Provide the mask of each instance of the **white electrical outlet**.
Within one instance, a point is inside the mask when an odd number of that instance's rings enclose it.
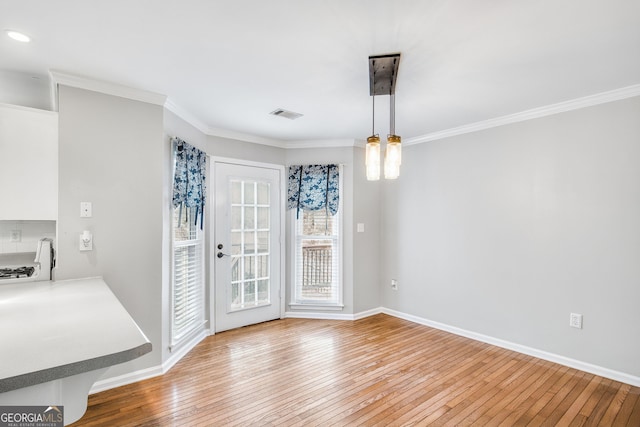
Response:
[[[19,243],[20,241],[21,243],[21,230],[11,230],[10,235],[10,242],[14,243],[15,242]]]
[[[582,329],[582,324],[583,318],[582,314],[572,313],[570,315],[570,326],[575,328]]]
[[[93,235],[87,230],[83,231],[79,236],[79,250],[82,251],[92,251],[93,249]]]
[[[391,288],[396,291],[398,290],[398,281],[396,279],[392,279],[391,282]]]

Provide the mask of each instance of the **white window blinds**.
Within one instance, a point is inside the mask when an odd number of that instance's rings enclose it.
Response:
[[[204,323],[204,268],[203,233],[192,219],[195,217],[195,208],[187,208],[188,221],[180,220],[180,208],[174,208],[173,219],[173,261],[172,302],[171,347],[176,346],[188,339],[192,334],[200,330]],[[182,214],[183,220],[185,215],[184,209]]]

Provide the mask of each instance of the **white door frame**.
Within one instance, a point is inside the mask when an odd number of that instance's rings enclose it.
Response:
[[[215,335],[215,272],[216,264],[212,258],[217,250],[215,247],[216,241],[215,230],[215,196],[214,192],[215,184],[215,163],[224,163],[234,165],[254,167],[277,170],[280,178],[280,235],[278,239],[280,250],[280,281],[279,288],[280,310],[280,319],[284,318],[285,312],[285,292],[286,272],[285,267],[286,247],[285,242],[286,194],[286,183],[285,166],[276,164],[257,162],[223,157],[209,156],[210,162],[209,176],[210,176],[207,192],[208,199],[207,206],[210,220],[206,238],[208,239],[207,247],[208,247],[206,264],[209,266],[209,285],[207,290],[209,293],[209,325],[210,335]]]

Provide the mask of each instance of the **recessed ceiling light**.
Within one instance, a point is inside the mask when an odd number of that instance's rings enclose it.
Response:
[[[6,32],[8,36],[14,40],[21,42],[27,43],[31,41],[30,37],[22,33],[15,31],[11,30],[7,30]]]

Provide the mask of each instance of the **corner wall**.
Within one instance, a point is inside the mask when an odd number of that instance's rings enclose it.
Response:
[[[381,296],[382,288],[388,284],[381,280],[381,270],[384,260],[381,255],[383,251],[380,237],[382,232],[381,223],[381,196],[384,183],[380,181],[367,181],[365,166],[365,149],[357,147],[353,149],[353,183],[354,189],[353,194],[353,265],[354,275],[353,279],[354,285],[354,314],[365,312],[381,307]],[[363,224],[364,232],[357,232],[357,224]]]
[[[163,147],[163,107],[76,88],[59,85],[59,150],[58,261],[55,280],[103,275],[106,282],[152,343],[154,351],[138,359],[110,368],[105,378],[159,366],[161,362],[162,336],[162,294],[168,291],[163,283],[163,246],[168,230],[163,227],[163,188],[166,159]],[[83,230],[90,230],[94,237],[94,251],[79,252],[78,237]],[[93,202],[93,218],[80,218],[80,201]]]
[[[384,183],[382,232],[384,265],[381,279],[383,284],[394,278],[400,280],[397,293],[382,285],[382,305],[396,311],[640,377],[640,342],[637,338],[637,328],[640,323],[640,262],[640,167],[640,96],[405,148],[400,180]],[[584,329],[569,328],[569,313],[584,314]]]

